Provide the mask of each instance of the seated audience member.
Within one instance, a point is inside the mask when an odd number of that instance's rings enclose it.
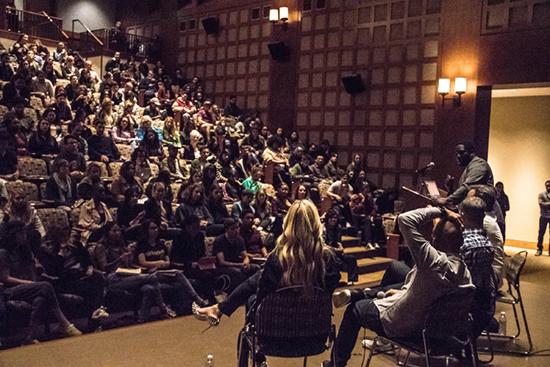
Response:
[[[181,164],[179,157],[178,159],[179,148],[173,145],[168,147],[168,155],[163,160],[161,166],[161,171],[168,171],[172,182],[181,182],[189,178],[189,172],[185,163]]]
[[[4,81],[5,82],[9,82],[12,78],[14,76],[14,72],[12,66],[10,65],[9,58],[9,54],[4,52],[1,56],[0,71],[0,80]]]
[[[276,135],[281,139],[283,143],[281,148],[283,149],[283,152],[288,154],[290,152],[289,149],[288,140],[284,135],[283,128],[280,127],[276,129],[275,135]]]
[[[344,174],[339,181],[334,182],[329,188],[327,194],[333,201],[337,206],[341,207],[350,201],[350,198],[353,193],[353,189],[349,182],[349,178],[348,174]]]
[[[321,155],[324,157],[324,161],[326,164],[333,153],[333,148],[330,144],[329,140],[324,138],[321,142],[321,144],[317,149],[315,156]]]
[[[157,134],[154,130],[150,129],[145,132],[144,137],[139,146],[145,150],[148,154],[149,159],[158,164],[164,159],[164,151]]]
[[[110,87],[113,82],[113,77],[112,73],[107,72],[103,77],[103,81],[99,84],[99,93],[103,94],[105,91],[109,91],[110,93]]]
[[[111,99],[107,97],[104,97],[101,103],[101,109],[97,117],[100,121],[104,122],[107,127],[111,128],[118,124],[119,119],[116,112],[113,109],[113,104]],[[74,106],[75,104],[73,102],[73,110],[75,110]],[[78,101],[79,96],[74,102]]]
[[[300,181],[305,186],[306,190],[310,192],[312,201],[316,206],[320,200],[320,196],[318,188],[318,183],[316,183],[314,178],[313,173],[310,168],[311,164],[311,159],[308,155],[304,155],[299,163],[293,166],[290,170],[290,176],[293,182]]]
[[[252,167],[251,176],[244,180],[242,184],[244,189],[249,191],[256,195],[263,187],[264,186],[261,181],[260,181],[263,175],[263,170],[261,166],[257,166],[253,168]]]
[[[250,177],[252,168],[260,163],[258,161],[251,152],[247,152],[246,147],[241,159],[237,160],[235,167],[241,180],[245,180],[246,178]]]
[[[215,238],[213,246],[213,253],[217,256],[218,271],[223,274],[228,275],[231,279],[231,285],[227,292],[229,294],[240,284],[259,270],[259,266],[255,264],[251,264],[249,258],[246,254],[246,250],[244,240],[240,236],[239,223],[239,219],[229,218],[224,221],[224,227],[225,233]]]
[[[27,54],[25,59],[29,64],[29,68],[34,77],[37,73],[42,70],[43,65],[42,65],[38,62],[36,58],[36,54],[31,50],[29,50]]]
[[[113,105],[118,106],[122,103],[124,98],[122,92],[120,91],[120,87],[118,83],[117,84],[116,82],[111,84],[111,90],[110,88],[111,95],[111,99],[113,103]]]
[[[184,128],[183,127],[191,121],[191,116],[197,113],[197,109],[195,105],[190,101],[188,94],[182,91],[179,96],[172,105],[172,111],[175,113],[181,113],[180,127]]]
[[[48,106],[54,109],[56,116],[55,125],[60,126],[64,124],[68,124],[72,121],[72,117],[71,108],[68,104],[66,98],[65,90],[61,87],[57,86],[55,90],[55,103]]]
[[[229,139],[226,139],[226,131],[224,127],[218,125],[215,129],[215,134],[213,138],[207,142],[211,152],[215,157],[220,158],[220,154],[225,151],[231,151],[232,148]]]
[[[311,156],[305,154],[304,149],[302,146],[298,146],[298,147],[291,151],[291,154],[289,158],[289,165],[292,169],[296,164],[299,164],[304,156],[308,156],[311,161]]]
[[[420,335],[424,326],[426,315],[432,303],[445,294],[463,288],[474,288],[469,271],[460,256],[460,249],[463,244],[461,226],[457,219],[448,216],[446,209],[434,208],[424,208],[401,214],[398,218],[399,228],[412,255],[415,265],[406,277],[406,281],[401,290],[391,289],[387,291],[385,299],[370,298],[358,300],[350,305],[346,311],[338,333],[336,344],[336,367],[346,366],[356,342],[359,330],[364,327],[379,334],[394,338],[398,337],[405,338]],[[437,218],[442,218],[436,226],[433,235],[433,246],[420,234],[420,226]]]
[[[281,288],[297,286],[302,288],[306,295],[314,293],[315,288],[321,288],[328,294],[332,294],[336,288],[340,279],[340,274],[335,263],[332,249],[324,245],[321,236],[321,225],[317,211],[312,202],[296,202],[289,211],[289,215],[284,222],[285,234],[279,238],[275,249],[269,256],[262,273],[257,273],[249,278],[222,302],[213,306],[205,308],[194,308],[194,314],[200,320],[210,320],[211,325],[218,325],[222,315],[230,316],[231,314],[255,295],[255,303],[260,304],[265,297]],[[310,255],[302,258],[301,253],[309,253]],[[257,361],[266,360],[260,357]]]
[[[362,239],[366,244],[368,250],[379,247],[377,243],[380,237],[384,236],[384,231],[382,227],[382,221],[380,217],[377,217],[377,207],[372,195],[368,184],[365,184],[359,194],[352,195],[349,203],[346,207],[345,205],[343,214],[347,221],[358,228],[363,228],[363,237]],[[372,227],[374,222],[375,229]],[[348,213],[347,207],[349,207],[349,211]],[[373,234],[373,228],[375,231]]]
[[[53,60],[61,64],[63,64],[68,57],[67,54],[64,43],[63,42],[59,42],[56,49],[53,53]]]
[[[62,206],[70,208],[77,199],[77,189],[76,182],[73,181],[69,173],[69,162],[64,159],[58,159],[53,166],[54,170],[52,174],[46,183],[45,199],[54,202],[55,207]]]
[[[359,176],[360,171],[364,170],[364,165],[362,157],[360,154],[355,154],[353,160],[347,167],[346,171],[349,175],[350,179],[350,184],[353,186],[358,178]]]
[[[138,324],[147,321],[151,316],[150,312],[152,307],[158,306],[163,316],[168,318],[172,318],[176,316],[175,312],[168,308],[165,304],[163,300],[158,280],[155,274],[131,275],[121,275],[116,273],[117,268],[138,268],[133,261],[135,255],[127,246],[121,235],[121,230],[118,224],[111,221],[105,225],[105,235],[94,251],[96,263],[98,264],[98,269],[107,273],[106,280],[108,288],[127,291],[133,293],[141,293],[141,307],[138,313]]]
[[[61,310],[54,288],[49,282],[40,281],[36,273],[36,262],[32,251],[28,244],[25,224],[19,221],[13,221],[8,223],[2,237],[2,247],[0,251],[0,281],[3,285],[2,298],[6,301],[23,301],[33,306],[24,344],[35,344],[43,318],[50,313],[59,322],[61,333],[66,336],[77,336],[82,334],[74,325],[69,322]]]
[[[92,115],[93,113],[92,107],[90,105],[90,97],[88,96],[88,92],[85,86],[80,86],[76,97],[71,104],[71,110],[76,112],[82,110],[86,116]],[[112,115],[110,119],[105,116],[102,116],[107,126],[112,127],[116,119]]]
[[[183,159],[192,161],[198,158],[200,158],[201,154],[200,149],[200,142],[202,138],[202,137],[198,131],[194,130],[192,130],[190,134],[190,140],[189,145],[187,145],[184,149]]]
[[[158,175],[149,182],[146,189],[146,193],[147,197],[151,196],[153,184],[157,182],[163,182],[165,189],[164,200],[171,203],[174,199],[174,195],[171,186],[171,182],[170,175],[168,171],[161,170]]]
[[[260,135],[265,138],[264,139],[267,143],[267,141],[272,135],[269,131],[266,125],[263,125],[261,129],[260,134]]]
[[[480,197],[468,197],[460,204],[460,217],[463,221],[464,226],[463,235],[464,242],[460,250],[460,253],[471,275],[472,282],[475,287],[474,299],[471,306],[471,312],[473,320],[472,325],[472,333],[474,338],[477,338],[486,327],[493,317],[495,310],[496,290],[495,275],[492,267],[495,253],[493,246],[489,241],[484,231],[485,203]]]
[[[142,119],[141,123],[137,129],[136,134],[139,140],[140,140],[144,139],[146,131],[153,129],[156,133],[156,131],[152,126],[152,121],[150,117],[146,116],[145,115]]]
[[[231,202],[237,201],[240,199],[242,191],[243,190],[242,185],[238,180],[238,174],[236,170],[232,169],[228,177],[228,181],[222,184],[223,189],[224,193],[224,200]]]
[[[83,69],[82,71],[81,69],[81,74],[79,80],[79,85],[83,85],[88,89],[95,92],[96,88],[96,82],[92,77],[90,71],[88,70]]]
[[[236,101],[236,97],[237,96],[234,95],[230,96],[228,104],[225,106],[224,111],[224,115],[230,117],[238,118],[242,114],[242,110],[237,106]]]
[[[210,155],[210,151],[208,147],[209,146],[204,145],[199,148],[200,154],[200,156],[192,161],[191,166],[192,169],[199,170],[203,171],[208,162],[208,158]]]
[[[24,98],[20,97],[16,97],[13,101],[13,107],[11,111],[7,112],[4,116],[4,121],[8,121],[12,119],[19,119],[21,126],[20,128],[23,133],[28,134],[32,132],[35,128],[35,122],[29,113],[26,113],[25,109],[27,102]]]
[[[24,81],[24,85],[28,88],[29,95],[30,93],[30,87],[33,75],[34,75],[34,70],[31,69],[29,63],[27,59],[25,59],[20,62],[19,66],[16,70],[16,72],[14,76],[14,78],[19,75]],[[8,90],[5,91],[10,93],[7,94],[12,94],[13,92],[10,87],[10,89]]]
[[[44,71],[46,78],[47,79],[54,85],[58,84],[57,83],[57,79],[61,77],[61,74],[60,74],[54,69],[53,64],[48,62],[49,58],[47,58],[44,65],[42,69]]]
[[[338,159],[338,154],[333,152],[328,161],[328,162],[325,166],[325,168],[329,176],[329,177],[333,182],[338,180],[344,173],[344,171],[339,168],[337,163]]]
[[[130,241],[137,241],[141,236],[141,222],[145,215],[145,211],[143,209],[143,205],[138,203],[138,201],[141,195],[137,188],[128,188],[125,192],[123,201],[118,208],[117,213],[117,219],[116,221],[122,229],[124,239]]]
[[[342,229],[339,223],[339,213],[334,210],[329,210],[325,216],[325,222],[323,226],[323,237],[325,244],[333,248],[336,254],[340,266],[342,270],[348,273],[348,284],[353,283],[358,281],[358,273],[357,260],[354,255],[344,253],[344,248],[341,242],[342,238]]]
[[[7,132],[9,136],[8,149],[15,151],[18,155],[23,156],[27,155],[27,138],[26,134],[22,130],[20,121],[16,118],[12,118],[8,120],[4,120],[4,123],[7,129]]]
[[[220,172],[223,177],[228,178],[232,170],[236,169],[235,168],[229,152],[228,151],[224,151],[219,155],[219,159],[218,162],[221,168],[221,172]]]
[[[282,183],[279,187],[276,194],[275,199],[272,204],[273,211],[274,215],[280,216],[284,217],[286,215],[291,204],[289,196],[290,192],[289,187],[286,183]]]
[[[289,150],[290,152],[294,152],[296,148],[301,147],[302,149],[304,148],[304,144],[300,141],[298,132],[297,131],[293,131],[289,137],[288,142],[289,146]]]
[[[170,105],[172,101],[171,96],[171,91],[166,86],[170,87],[169,80],[164,81],[159,79],[158,83],[157,98],[161,106],[168,106]]]
[[[202,184],[194,184],[187,187],[181,196],[181,201],[176,213],[176,223],[181,227],[184,222],[191,216],[195,215],[200,219],[201,229],[206,231],[207,236],[215,236],[219,234],[219,232],[223,232],[219,225],[214,225],[214,219],[208,210],[204,202],[204,190]]]
[[[142,147],[138,146],[132,153],[131,157],[131,161],[135,164],[135,176],[140,178],[141,182],[145,184],[149,182],[150,179],[152,179],[152,173],[149,160],[148,159],[148,152]]]
[[[324,160],[324,156],[320,154],[319,153],[316,157],[315,162],[310,168],[315,183],[318,183],[323,180],[327,180],[331,178],[330,177],[325,167]]]
[[[261,159],[263,151],[265,147],[265,140],[260,134],[260,127],[256,124],[250,124],[250,134],[244,137],[241,143],[241,147],[246,147],[250,153],[254,155],[256,159]]]
[[[139,138],[140,134],[138,126],[138,117],[137,113],[138,109],[137,103],[136,103],[129,99],[124,102],[124,107],[121,116],[126,117],[131,125],[137,130],[137,134]],[[142,117],[143,133],[146,128],[152,128],[152,119],[148,116],[144,116],[146,117]],[[154,128],[155,132],[157,130]]]
[[[160,239],[158,225],[154,222],[150,220],[145,220],[142,224],[142,239],[137,243],[136,250],[138,261],[138,265],[151,271],[164,270],[172,268],[168,251],[164,241]],[[189,281],[181,271],[176,271],[168,274],[160,272],[156,272],[156,276],[160,283],[173,285],[177,289],[176,296],[177,300],[175,305],[171,305],[175,308],[176,313],[180,315],[187,313],[184,309],[185,301],[188,297],[198,304],[208,305],[208,302],[204,301],[197,293]]]
[[[389,214],[394,214],[395,210],[395,200],[399,197],[399,192],[395,187],[390,187],[385,190],[376,200],[376,204],[378,208],[378,215]]]
[[[74,183],[78,183],[84,177],[86,170],[86,160],[83,154],[78,151],[78,141],[76,137],[72,135],[66,135],[63,139],[63,143],[61,152],[57,155],[56,160],[53,165],[54,167],[62,158],[68,162],[69,174],[71,178]]]
[[[160,228],[163,232],[163,236],[164,238],[164,233],[175,228],[174,216],[171,203],[165,200],[165,185],[161,182],[155,182],[152,186],[151,197],[145,202],[144,207],[145,215],[144,219],[149,219],[159,224]]]
[[[36,210],[31,204],[22,186],[17,185],[17,186],[11,188],[7,208],[0,211],[0,233],[2,233],[2,228],[5,228],[8,222],[15,221],[21,221],[25,226],[28,237],[28,241],[34,253],[37,253],[40,246],[40,242],[46,233],[44,227]]]
[[[171,117],[167,117],[164,122],[164,125],[159,134],[162,138],[162,144],[166,146],[174,146],[181,149],[181,144],[180,137],[179,133],[175,125],[174,119]]]
[[[191,142],[191,132],[196,131],[195,128],[195,124],[193,120],[194,119],[189,119],[189,121],[185,121],[185,122],[180,120],[179,127],[181,131],[180,140],[182,144],[188,146]]]
[[[62,71],[62,75],[63,79],[71,80],[74,75],[77,79],[77,82],[80,77],[80,73],[78,69],[75,65],[75,61],[73,56],[68,56],[64,65],[63,63],[61,67]]]
[[[107,164],[111,162],[117,161],[121,158],[121,154],[111,138],[104,135],[105,129],[105,123],[101,121],[97,120],[95,122],[96,134],[92,136],[88,139],[89,156],[92,161],[99,161],[103,162]]]
[[[113,128],[111,132],[111,136],[113,140],[116,144],[131,144],[138,141],[138,139],[136,136],[135,130],[133,126],[125,116],[121,116],[123,117],[119,118],[116,124]]]
[[[14,101],[16,97],[20,97],[24,98],[30,102],[30,88],[26,84],[25,77],[20,74],[15,74],[9,83],[4,86],[2,90],[3,93],[1,103],[11,109],[13,106]]]
[[[48,276],[56,277],[55,288],[58,293],[73,294],[78,295],[84,298],[84,308],[86,309],[89,319],[96,322],[96,326],[100,326],[95,320],[109,316],[104,305],[105,280],[102,273],[94,269],[89,251],[79,242],[70,240],[70,228],[59,225],[54,225],[48,232],[45,238],[45,242],[42,247],[45,259],[43,261],[44,269]]]
[[[69,131],[70,135],[71,135],[77,139],[78,151],[83,154],[86,160],[89,160],[89,151],[87,139],[84,137],[91,137],[91,130],[84,126],[82,122],[78,121],[73,121],[69,126]]]
[[[88,243],[99,241],[105,233],[105,225],[113,220],[110,212],[105,203],[101,201],[103,198],[105,190],[102,186],[92,186],[92,198],[84,203],[81,207],[78,225],[81,232],[81,241],[83,245],[87,246]]]
[[[226,205],[224,201],[222,189],[218,184],[213,184],[207,191],[207,208],[213,219],[213,223],[223,225],[224,221],[230,216]]]
[[[124,194],[128,189],[132,188],[136,189],[139,193],[140,198],[144,192],[143,184],[139,178],[135,176],[135,165],[132,161],[128,161],[123,163],[120,169],[119,176],[113,182],[111,186],[111,192],[115,197],[116,200],[120,202],[124,199]]]
[[[32,156],[41,157],[45,155],[50,156],[55,155],[59,153],[59,147],[57,141],[52,137],[51,133],[50,122],[44,118],[41,118],[36,131],[31,136],[29,140],[28,147],[28,151]]]
[[[259,230],[263,229],[269,231],[270,226],[272,222],[272,207],[266,191],[263,187],[256,194],[254,200],[251,204],[256,218],[255,224],[257,224]]]
[[[78,79],[76,75],[72,75],[70,78],[70,83],[65,87],[65,91],[67,100],[71,103],[75,100],[78,95],[79,90],[79,86]]]
[[[101,169],[99,165],[95,162],[91,162],[88,166],[86,170],[86,174],[84,178],[80,182],[77,187],[78,197],[86,201],[92,199],[92,194],[94,190],[101,189],[103,184],[101,180]]]
[[[206,164],[202,172],[202,182],[204,190],[205,191],[206,191],[215,184],[218,184],[217,177],[217,170],[215,165],[211,163],[207,163],[209,164]]]
[[[42,99],[44,105],[50,104],[54,97],[54,89],[52,83],[46,79],[45,74],[42,70],[37,72],[35,79],[34,77],[31,84],[31,94],[36,96]]]
[[[267,250],[264,244],[263,244],[261,235],[255,225],[255,217],[254,212],[250,209],[244,209],[241,214],[241,218],[240,235],[243,239],[245,244],[246,254],[249,258],[260,257],[267,258]]]
[[[243,190],[241,194],[241,200],[236,202],[232,205],[231,212],[231,217],[237,219],[239,219],[243,210],[246,209],[250,209],[254,211],[253,207],[251,206],[252,200],[253,202],[254,195],[251,191],[245,190]]]
[[[161,104],[158,98],[155,97],[150,99],[149,104],[148,106],[144,108],[143,114],[144,116],[148,116],[152,119],[154,120],[162,118],[161,117],[161,113],[160,108]]]
[[[466,197],[470,197],[474,196],[482,199],[486,206],[483,227],[487,237],[494,249],[493,271],[494,271],[497,291],[502,286],[504,275],[504,238],[496,218],[492,211],[495,205],[496,191],[489,186],[483,185],[472,185]]]

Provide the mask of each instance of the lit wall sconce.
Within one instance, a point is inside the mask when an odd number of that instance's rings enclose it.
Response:
[[[283,30],[287,30],[288,26],[289,12],[288,7],[281,7],[278,9],[270,9],[269,18],[269,20],[273,23],[274,27],[280,20],[282,23]]]
[[[466,78],[460,78],[455,78],[455,86],[454,90],[455,94],[452,99],[455,106],[461,106],[461,95],[465,93],[466,90],[467,80]],[[442,105],[443,107],[446,99],[445,96],[450,93],[450,79],[444,78],[439,78],[438,92],[442,97]]]

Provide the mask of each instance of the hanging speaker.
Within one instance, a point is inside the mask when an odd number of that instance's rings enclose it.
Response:
[[[290,54],[288,46],[283,42],[279,42],[273,43],[268,44],[268,49],[269,47],[270,54],[273,60],[285,61],[289,59]]]
[[[361,74],[353,74],[355,75],[345,76],[341,78],[341,79],[345,89],[348,94],[357,94],[363,92],[366,88],[362,81]]]
[[[206,34],[210,35],[211,34],[217,34],[219,30],[219,22],[217,18],[213,17],[209,17],[202,20],[202,23],[205,30]]]

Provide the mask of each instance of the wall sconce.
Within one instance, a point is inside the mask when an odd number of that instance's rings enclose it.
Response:
[[[461,95],[465,93],[466,90],[467,80],[468,79],[460,77],[455,79],[455,86],[454,90],[455,94],[452,99],[454,106],[461,106]],[[450,79],[444,78],[439,78],[438,92],[442,97],[442,105],[443,107],[446,99],[445,96],[450,93]]]
[[[269,19],[273,24],[274,27],[279,21],[279,19],[282,23],[283,30],[287,30],[288,26],[287,19],[288,21],[289,16],[289,12],[288,7],[281,7],[278,9],[271,9],[270,8]]]

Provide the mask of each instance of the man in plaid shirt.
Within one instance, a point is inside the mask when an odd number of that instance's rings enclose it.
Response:
[[[471,274],[472,282],[476,288],[471,312],[473,317],[473,337],[479,336],[493,316],[495,309],[496,287],[496,282],[492,265],[494,257],[494,248],[487,238],[483,227],[483,223],[485,215],[485,204],[483,200],[477,197],[468,197],[461,203],[460,214],[464,224],[463,236],[464,242],[460,252]]]

